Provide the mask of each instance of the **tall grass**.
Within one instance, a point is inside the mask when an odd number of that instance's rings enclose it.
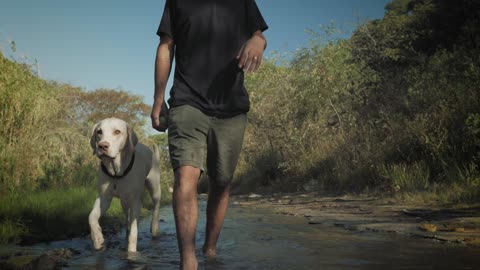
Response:
[[[3,244],[20,241],[22,236],[27,235],[28,231],[27,227],[19,220],[12,220],[8,218],[5,219],[1,221],[0,222],[0,244]]]
[[[0,198],[0,237],[3,242],[15,241],[28,239],[28,241],[39,241],[61,239],[82,234],[87,234],[89,230],[88,217],[98,193],[93,188],[79,187],[71,188],[53,189],[40,192],[24,193],[13,193]],[[123,214],[119,200],[114,200],[106,215],[107,225],[116,219],[123,220]]]
[[[391,184],[393,190],[397,192],[400,191],[412,192],[415,191],[423,191],[429,188],[429,182],[430,178],[429,169],[424,163],[415,163],[410,165],[402,163],[398,163],[400,164],[383,165],[378,169],[380,176],[385,178],[387,182]]]

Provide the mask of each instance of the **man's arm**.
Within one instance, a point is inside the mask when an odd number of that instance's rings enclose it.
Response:
[[[239,68],[242,68],[244,72],[249,72],[249,73],[253,72],[257,70],[261,64],[264,50],[266,49],[267,43],[266,39],[263,34],[262,31],[258,30],[252,34],[252,37],[243,45],[238,54],[236,58],[239,59]]]
[[[155,85],[154,102],[151,115],[152,125],[153,128],[159,131],[164,131],[167,129],[167,125],[166,121],[160,121],[160,117],[168,117],[167,112],[168,114],[166,105],[164,101],[165,91],[166,86],[171,69],[173,58],[174,46],[174,42],[172,38],[166,35],[162,35],[160,42],[157,48],[155,64],[155,72],[154,77]]]

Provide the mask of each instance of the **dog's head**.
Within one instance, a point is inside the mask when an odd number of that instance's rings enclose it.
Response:
[[[90,142],[94,154],[100,157],[105,157],[114,158],[124,151],[131,151],[133,152],[138,141],[137,135],[129,125],[123,120],[116,118],[108,118],[99,122],[93,126]]]

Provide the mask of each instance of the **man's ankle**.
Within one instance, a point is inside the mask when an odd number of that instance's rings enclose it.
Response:
[[[216,255],[216,247],[210,247],[206,245],[204,245],[202,249],[203,253],[206,257],[215,257]]]
[[[181,268],[179,269],[186,270],[197,270],[198,268],[198,262],[195,253],[192,254],[183,254],[182,253],[180,265],[181,263]]]

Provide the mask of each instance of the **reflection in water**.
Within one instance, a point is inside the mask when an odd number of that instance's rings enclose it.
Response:
[[[197,238],[197,246],[201,269],[221,270],[226,269],[479,269],[480,265],[479,249],[475,249],[431,242],[432,241],[392,235],[369,233],[358,233],[320,225],[308,225],[304,219],[273,214],[263,211],[231,206],[219,242],[218,252],[219,256],[216,260],[207,260],[199,254],[204,239],[205,217],[205,202],[201,201]],[[145,218],[140,222],[138,247],[139,252],[135,254],[128,254],[124,231],[108,238],[106,250],[98,252],[92,250],[89,237],[37,245],[31,248],[41,250],[63,248],[72,248],[81,252],[68,261],[68,269],[178,269],[179,259],[172,211],[170,206],[166,206],[161,209],[160,217],[162,221],[160,227],[162,233],[158,239],[151,239],[149,231],[149,219]]]

